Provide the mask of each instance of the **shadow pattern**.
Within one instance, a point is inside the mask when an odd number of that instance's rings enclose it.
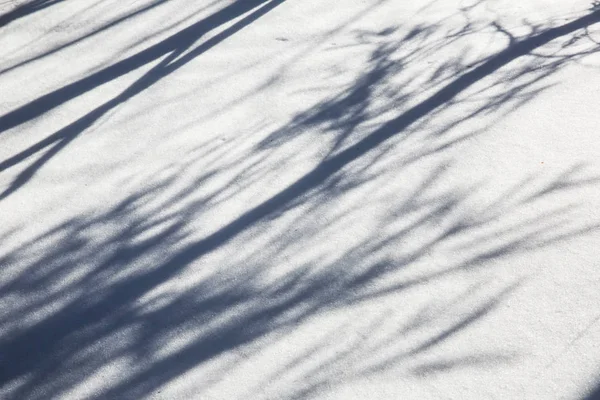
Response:
[[[214,152],[217,148],[197,149],[189,164],[94,215],[76,215],[26,243],[21,244],[0,258],[5,274],[1,282],[0,380],[5,398],[41,399],[65,397],[142,398],[158,394],[167,384],[197,369],[203,370],[194,396],[202,396],[266,356],[283,342],[301,343],[298,331],[320,331],[309,343],[294,349],[284,363],[242,391],[238,397],[311,399],[339,384],[407,366],[403,373],[421,377],[453,369],[512,362],[519,356],[504,349],[453,357],[436,352],[488,317],[523,281],[498,282],[481,271],[512,256],[541,249],[599,228],[595,221],[576,226],[568,219],[578,204],[537,207],[572,191],[598,184],[598,177],[587,175],[584,166],[576,165],[551,178],[533,176],[512,186],[478,208],[472,208],[473,196],[487,189],[484,183],[445,188],[443,183],[454,165],[448,149],[478,132],[455,134],[457,127],[475,117],[504,115],[542,92],[544,78],[589,52],[547,58],[535,53],[556,40],[568,41],[574,33],[600,21],[599,11],[559,26],[533,29],[529,36],[511,39],[507,48],[465,66],[466,58],[449,59],[428,77],[429,91],[422,95],[404,87],[413,76],[399,82],[404,67],[454,39],[474,34],[467,24],[463,30],[432,39],[439,26],[418,26],[398,40],[395,27],[358,35],[376,43],[367,67],[352,85],[302,111],[251,149],[265,158],[309,134],[322,138],[329,146],[308,172],[206,236],[196,237],[190,224],[279,172],[263,160],[231,180],[242,183],[232,195],[229,181],[201,196],[196,193],[220,171],[204,170],[185,188],[173,189],[175,179],[197,168],[196,160]],[[2,200],[26,184],[39,169],[101,117],[284,2],[255,0],[236,2],[160,42],[0,117],[1,132],[16,128],[105,83],[152,62],[159,62],[120,94],[45,139],[0,163],[0,170],[10,169],[39,153],[45,153],[24,169],[2,194]],[[357,317],[326,329],[322,320],[350,309]],[[356,234],[355,220],[365,213],[373,213],[374,226]],[[237,18],[241,19],[198,46],[199,37]],[[410,296],[424,288],[437,294],[434,300],[420,303]],[[445,114],[472,101],[469,112],[456,121]],[[404,295],[377,315],[369,305]],[[334,251],[322,246],[334,238],[345,244]],[[411,184],[397,183],[416,175],[413,168],[424,168]],[[225,153],[232,144],[223,143],[218,148]],[[339,332],[349,332],[344,341]]]

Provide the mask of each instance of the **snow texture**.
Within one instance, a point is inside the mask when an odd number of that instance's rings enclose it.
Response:
[[[600,11],[595,3],[577,0],[328,0],[0,0],[0,399],[553,399],[591,400],[600,398]]]

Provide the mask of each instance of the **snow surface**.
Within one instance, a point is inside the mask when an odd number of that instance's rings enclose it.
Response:
[[[600,394],[600,14],[588,0],[446,0],[430,1],[368,0],[21,0],[0,2],[0,399],[592,399]]]

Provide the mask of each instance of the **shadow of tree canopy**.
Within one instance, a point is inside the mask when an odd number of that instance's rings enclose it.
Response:
[[[0,257],[4,271],[0,283],[0,379],[3,397],[16,399],[79,398],[141,398],[160,395],[162,387],[199,368],[194,396],[206,396],[293,343],[283,360],[231,398],[315,398],[336,385],[407,365],[406,373],[422,376],[450,369],[511,362],[519,357],[505,348],[441,358],[428,357],[490,315],[523,281],[499,282],[484,272],[511,256],[541,249],[599,228],[597,221],[577,225],[568,218],[580,206],[552,200],[600,181],[577,164],[555,176],[531,176],[479,205],[477,196],[487,188],[485,181],[446,185],[455,161],[448,149],[479,132],[461,127],[475,117],[500,117],[540,94],[547,78],[561,67],[591,53],[565,51],[546,58],[546,46],[567,44],[575,33],[600,21],[600,12],[594,11],[580,18],[554,27],[533,26],[529,35],[511,38],[506,49],[473,61],[461,53],[441,61],[431,74],[403,76],[405,64],[419,62],[456,39],[478,33],[468,25],[458,32],[444,32],[442,26],[389,27],[377,32],[357,32],[357,40],[375,45],[366,69],[351,85],[298,113],[289,123],[270,133],[246,154],[224,159],[237,143],[214,143],[190,151],[182,164],[115,203],[88,215],[75,215]],[[284,1],[238,1],[162,41],[0,117],[2,133],[26,123],[103,84],[151,62],[159,62],[116,97],[39,142],[0,163],[4,171],[43,151],[2,193],[3,200],[28,182],[37,170],[108,111],[135,96]],[[278,150],[315,137],[326,145],[301,177],[245,208],[218,229],[205,233],[195,225],[276,175],[303,155],[278,160]],[[205,42],[195,45],[202,35],[238,17],[242,18]],[[215,176],[242,163],[244,170],[227,180],[215,181]],[[182,187],[174,182],[194,170],[194,179]],[[436,295],[425,302],[418,295],[424,288]],[[368,214],[372,227],[357,224]],[[417,78],[425,82],[416,89],[409,83]],[[354,316],[349,322],[338,316],[350,312]],[[200,170],[200,161],[215,165]],[[509,32],[496,23],[498,34]],[[456,107],[469,111],[455,116]]]

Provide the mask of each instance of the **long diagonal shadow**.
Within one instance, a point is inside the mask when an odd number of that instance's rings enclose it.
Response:
[[[86,77],[40,97],[0,117],[0,133],[4,132],[26,122],[38,117],[51,110],[101,85],[127,74],[164,56],[176,50],[184,47],[188,48],[205,34],[210,31],[215,29],[265,3],[269,10],[286,0],[249,0],[247,1],[237,1],[226,7],[163,40],[158,43],[139,52],[125,59],[100,70]],[[237,23],[237,29],[227,30],[227,34],[221,36],[221,41],[255,19],[251,18]]]
[[[0,195],[0,201],[9,196],[29,181],[36,171],[106,113],[140,93],[169,74],[180,68],[284,2],[286,0],[274,0],[269,2],[183,56],[178,57],[191,47],[196,40],[205,33],[266,2],[266,0],[253,0],[238,2],[221,10],[204,20],[178,33],[156,45],[79,81],[46,95],[0,118],[0,133],[36,117],[100,85],[127,73],[168,54],[168,56],[117,96],[91,111],[70,124],[44,139],[0,163],[0,172],[10,168],[45,149],[52,146],[46,153],[20,173]]]
[[[177,274],[192,262],[222,246],[257,223],[279,213],[295,201],[317,189],[338,171],[367,153],[454,98],[471,86],[500,68],[557,38],[600,21],[600,12],[595,12],[567,24],[553,28],[517,43],[502,51],[472,70],[459,77],[428,98],[382,126],[360,141],[321,163],[311,171],[274,196],[248,211],[236,219],[212,234],[184,248],[168,260],[155,268],[126,281],[113,285],[109,291],[99,298],[90,300],[88,304],[73,303],[63,308],[50,319],[40,323],[35,330],[20,336],[3,347],[17,353],[26,345],[30,354],[38,354],[30,345],[51,347],[51,343],[58,343],[80,326],[86,326],[117,312],[125,309],[146,293]],[[35,356],[1,374],[1,381],[10,381],[27,372],[36,361]],[[44,332],[44,338],[38,338],[39,332]],[[76,320],[78,324],[68,323]]]
[[[0,75],[8,73],[36,61],[55,54],[63,50],[98,35],[111,29],[124,22],[129,21],[146,13],[168,2],[170,0],[156,0],[149,4],[109,22],[101,26],[86,34],[73,39],[67,42],[47,50],[41,53],[30,56],[26,59],[4,68],[0,70]]]
[[[15,361],[15,365],[0,370],[0,383],[10,382],[31,372],[37,364],[44,361],[44,354],[57,349],[62,341],[70,339],[70,335],[128,308],[142,296],[179,272],[192,262],[227,243],[256,224],[280,213],[296,201],[318,189],[330,178],[345,167],[449,102],[472,85],[520,57],[557,38],[600,21],[600,13],[596,12],[559,27],[553,28],[514,44],[453,81],[428,98],[382,126],[354,145],[326,159],[311,171],[274,196],[253,208],[212,234],[184,248],[167,261],[140,275],[113,285],[99,296],[86,298],[84,303],[77,299],[38,324],[32,329],[2,344],[5,359]],[[229,343],[239,343],[253,338],[235,336],[233,332],[224,332],[231,335],[220,342],[216,339],[203,342],[200,354],[194,352],[178,353],[177,368],[168,370],[161,379],[166,379],[226,350]],[[181,56],[187,47],[172,50],[162,62],[119,96],[102,107],[111,107],[138,93],[171,68],[176,68],[202,49]],[[136,377],[126,385],[137,387],[143,383],[149,375],[156,373],[158,367],[152,367]],[[115,387],[112,393],[119,394],[129,390],[126,386]],[[168,358],[158,365],[163,367],[172,361]],[[85,129],[85,122],[74,130]],[[23,353],[28,355],[27,359],[19,358]],[[267,309],[266,314],[278,311]],[[97,116],[89,115],[91,122]],[[286,307],[285,303],[273,307]],[[160,381],[150,383],[156,387]],[[94,111],[102,113],[102,109]]]
[[[272,197],[248,211],[233,221],[207,237],[189,245],[156,269],[114,288],[114,296],[130,301],[145,293],[176,274],[195,260],[217,249],[259,222],[279,213],[292,203],[316,189],[343,168],[391,138],[451,100],[477,82],[493,73],[502,67],[555,39],[591,25],[600,22],[600,11],[595,11],[569,23],[550,29],[512,45],[489,59],[477,67],[454,80],[429,97],[394,119],[389,121],[363,139],[341,152],[322,162],[312,170]]]
[[[536,35],[515,43],[487,60],[477,67],[454,80],[429,97],[397,117],[389,121],[360,141],[322,162],[309,172],[280,192],[242,215],[238,218],[209,236],[189,246],[170,261],[167,271],[174,267],[179,268],[226,243],[258,222],[278,213],[291,203],[317,188],[338,171],[404,130],[436,109],[447,103],[476,83],[506,65],[555,39],[591,25],[600,22],[600,11],[595,11],[569,23],[550,29]]]
[[[14,21],[56,4],[66,1],[64,0],[34,0],[22,5],[7,13],[0,16],[0,28],[4,27]]]

